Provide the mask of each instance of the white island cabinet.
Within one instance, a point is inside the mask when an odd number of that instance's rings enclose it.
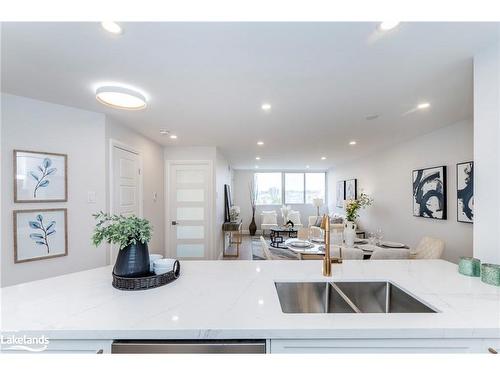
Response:
[[[181,277],[169,285],[145,291],[119,291],[111,286],[111,267],[105,267],[3,288],[1,319],[3,336],[33,336],[46,335],[49,339],[48,352],[110,353],[113,340],[143,341],[158,340],[169,343],[178,340],[198,342],[213,342],[265,340],[267,353],[452,353],[463,352],[484,353],[500,351],[500,288],[484,284],[477,278],[471,278],[458,274],[456,265],[442,260],[390,260],[386,261],[346,261],[342,264],[333,266],[332,278],[324,278],[321,273],[321,261],[182,261]],[[283,313],[274,282],[299,282],[303,281],[323,282],[328,281],[390,281],[433,308],[437,313],[363,313],[297,314]]]

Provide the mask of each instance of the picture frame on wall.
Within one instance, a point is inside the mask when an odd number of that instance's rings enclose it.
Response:
[[[13,150],[14,190],[14,203],[25,203],[66,202],[68,197],[67,194],[67,155],[58,153],[42,152],[19,150]]]
[[[457,211],[457,222],[474,223],[474,164],[473,160],[468,162],[459,163],[456,165]]]
[[[442,220],[447,220],[447,170],[445,165],[436,167],[413,170],[412,173],[413,197],[413,216],[427,218]]]
[[[343,208],[345,197],[345,181],[337,181],[336,184],[336,207],[341,208]]]
[[[345,200],[356,200],[357,198],[357,179],[351,179],[345,181]]]
[[[17,210],[13,211],[14,259],[14,263],[20,263],[44,259],[59,257],[68,255],[67,214],[67,209],[63,208],[57,208],[55,209],[49,209]]]

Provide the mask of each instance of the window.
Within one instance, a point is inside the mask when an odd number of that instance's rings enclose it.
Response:
[[[282,204],[282,173],[255,173],[254,178],[255,183],[256,205],[265,205]]]
[[[317,198],[321,198],[325,203],[325,173],[305,173],[305,191],[306,203],[313,204],[313,199]]]
[[[285,173],[285,204],[304,204],[304,173]]]
[[[266,172],[262,173],[255,173],[254,178],[255,183],[256,205],[281,205],[283,201],[286,204],[312,204],[315,198],[320,198],[326,203],[326,174],[323,172],[313,172],[309,173],[295,172]]]

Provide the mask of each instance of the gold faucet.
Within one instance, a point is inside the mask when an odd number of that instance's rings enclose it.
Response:
[[[324,240],[325,254],[323,260],[323,276],[331,276],[331,263],[342,263],[342,257],[341,252],[340,254],[340,258],[330,256],[330,217],[324,213],[321,224],[321,228],[324,232]],[[342,251],[340,247],[340,251]]]

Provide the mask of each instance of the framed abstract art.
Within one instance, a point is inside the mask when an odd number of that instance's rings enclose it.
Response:
[[[413,216],[428,218],[443,220],[447,220],[447,207],[446,184],[446,165],[437,167],[414,170],[412,174],[413,188]]]
[[[474,215],[474,189],[473,185],[474,181],[474,161],[469,161],[471,162],[458,163],[456,167],[457,187],[457,221],[467,223],[473,223]]]
[[[351,179],[345,181],[345,200],[353,200],[357,199],[357,179]]]

